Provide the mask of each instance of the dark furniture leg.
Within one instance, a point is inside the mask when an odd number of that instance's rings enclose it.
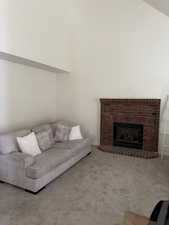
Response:
[[[27,192],[35,195],[42,191],[42,190],[46,188],[46,186],[45,186],[39,190],[36,192],[35,192],[25,189],[25,192]]]

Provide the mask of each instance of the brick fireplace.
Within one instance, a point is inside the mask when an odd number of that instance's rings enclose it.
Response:
[[[159,127],[160,105],[160,99],[100,99],[101,105],[101,119],[100,140],[100,144],[99,148],[103,151],[134,155],[136,156],[151,157],[158,155],[158,145]]]

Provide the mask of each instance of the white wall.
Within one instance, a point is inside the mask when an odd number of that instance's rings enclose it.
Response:
[[[64,112],[66,112],[65,106],[67,106],[69,101],[69,97],[67,94],[67,90],[69,89],[68,84],[69,79],[67,74],[56,74],[37,69],[22,65],[13,63],[6,61],[0,60],[0,104],[1,108],[0,113],[0,133],[2,133],[22,128],[29,127],[47,121],[47,122],[52,121],[58,118],[65,117]]]
[[[37,0],[30,0],[26,1],[20,0],[1,0],[0,9],[0,51],[21,57],[44,64],[61,69],[68,71],[70,70],[70,63],[69,40],[69,27],[68,25],[69,21],[67,15],[68,5],[66,0],[58,1],[60,0],[51,0],[47,1]]]
[[[73,112],[74,120],[82,124],[87,132],[93,137],[95,145],[99,143],[99,123],[100,119],[99,110],[99,98],[162,98],[169,93],[169,18],[163,15],[151,7],[143,1],[139,0],[106,0],[102,1],[92,0],[74,0],[76,6],[72,12],[74,19],[74,32],[72,32],[74,43],[74,54],[73,71],[71,75],[72,79],[72,84],[74,107]]]

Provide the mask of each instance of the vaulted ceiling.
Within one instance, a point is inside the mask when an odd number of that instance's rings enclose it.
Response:
[[[145,2],[149,3],[149,4],[163,13],[168,16],[169,16],[169,0],[145,0]]]

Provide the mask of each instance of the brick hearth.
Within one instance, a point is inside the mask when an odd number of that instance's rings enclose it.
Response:
[[[114,145],[113,141],[113,123],[121,123],[142,124],[143,126],[143,151],[150,152],[158,152],[158,145],[159,127],[160,105],[161,99],[100,99],[101,105],[101,130],[100,143],[102,150],[104,150],[103,145],[109,147]],[[105,150],[106,152],[106,147]]]

